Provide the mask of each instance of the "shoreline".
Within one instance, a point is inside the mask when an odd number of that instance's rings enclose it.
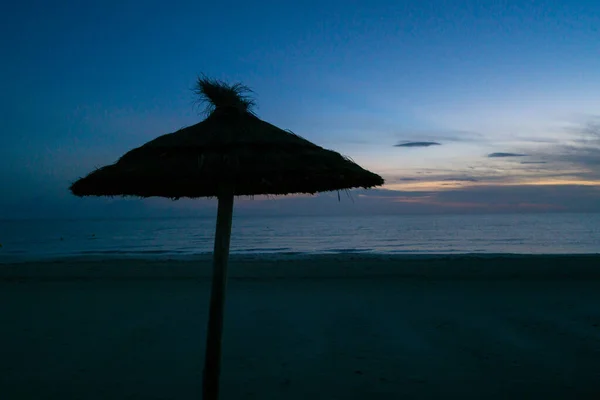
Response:
[[[295,254],[291,255],[273,254],[243,255],[235,254],[230,256],[229,279],[288,279],[309,278],[313,279],[386,277],[426,279],[600,279],[600,254],[555,254],[537,255],[505,254],[373,254],[344,253],[340,254]],[[0,281],[27,280],[163,279],[209,279],[212,275],[212,254],[204,254],[182,258],[100,257],[96,256],[74,257],[64,257],[46,260],[0,263]]]

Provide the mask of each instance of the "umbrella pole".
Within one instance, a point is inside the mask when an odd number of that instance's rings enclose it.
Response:
[[[227,274],[227,267],[229,252],[234,197],[232,192],[218,196],[218,208],[213,259],[213,273],[210,302],[204,370],[203,375],[203,400],[217,400],[219,396],[219,381],[221,362],[223,320]]]

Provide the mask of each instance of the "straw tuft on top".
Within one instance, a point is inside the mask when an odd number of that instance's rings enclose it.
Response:
[[[198,102],[205,106],[204,113],[209,114],[218,108],[232,108],[237,109],[242,112],[247,112],[251,113],[256,104],[251,95],[253,92],[249,87],[241,83],[237,83],[229,84],[223,81],[209,78],[203,75],[197,79],[196,85],[193,92],[198,96]]]

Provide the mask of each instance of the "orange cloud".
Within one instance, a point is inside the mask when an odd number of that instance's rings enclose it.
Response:
[[[403,191],[440,191],[465,188],[492,186],[549,186],[553,185],[558,186],[570,185],[589,186],[600,186],[600,180],[594,180],[573,179],[555,178],[545,178],[541,179],[531,178],[526,179],[522,178],[515,178],[513,179],[507,178],[500,181],[490,181],[486,182],[483,178],[481,182],[459,181],[426,181],[418,182],[410,181],[385,185],[383,189]]]

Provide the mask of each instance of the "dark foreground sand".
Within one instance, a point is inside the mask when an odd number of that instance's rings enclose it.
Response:
[[[340,255],[315,257],[233,258],[225,327],[222,399],[600,399],[600,257],[463,257],[405,258]],[[0,399],[199,399],[208,301],[210,264],[204,258],[194,261],[71,260],[51,263],[0,265]]]

